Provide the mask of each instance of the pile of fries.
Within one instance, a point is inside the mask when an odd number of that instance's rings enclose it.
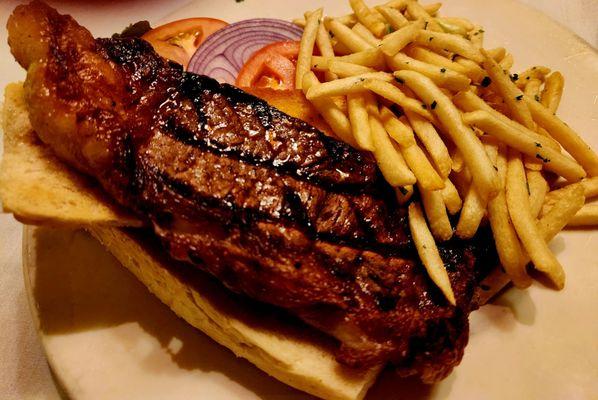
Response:
[[[304,28],[297,65],[296,88],[302,90],[339,138],[354,147],[372,152],[385,179],[395,188],[399,202],[405,204],[410,201],[416,186],[421,200],[409,203],[409,224],[418,253],[430,276],[452,304],[456,301],[436,243],[448,240],[454,235],[462,239],[472,238],[487,219],[491,227],[502,267],[516,286],[525,288],[531,284],[527,264],[543,273],[556,288],[563,288],[565,281],[563,268],[547,244],[564,226],[598,225],[598,205],[585,204],[587,199],[598,195],[598,156],[579,135],[555,115],[563,92],[564,80],[560,73],[541,66],[512,74],[513,56],[503,48],[485,49],[483,45],[484,29],[466,19],[438,16],[441,4],[421,5],[415,0],[394,0],[372,8],[360,0],[348,0],[354,13],[337,18],[324,17],[322,8],[308,13],[294,22]],[[459,222],[453,227],[448,216],[457,214]]]

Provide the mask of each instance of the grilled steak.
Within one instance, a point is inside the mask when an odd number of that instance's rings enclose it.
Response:
[[[398,205],[391,188],[385,183],[371,155],[357,151],[232,86],[222,85],[207,77],[183,72],[181,67],[159,57],[147,43],[139,39],[95,39],[69,16],[60,15],[48,6],[37,2],[16,8],[9,21],[9,43],[16,60],[29,71],[25,87],[31,122],[40,138],[70,165],[95,178],[114,199],[147,221],[171,257],[212,274],[232,291],[281,307],[339,340],[338,361],[356,367],[391,362],[402,375],[419,375],[426,383],[444,378],[460,360],[468,337],[468,313],[476,306],[472,300],[476,280],[476,264],[489,253],[488,237],[466,242],[453,241],[440,246],[458,303],[453,308],[430,280],[415,253],[409,235],[405,209]]]

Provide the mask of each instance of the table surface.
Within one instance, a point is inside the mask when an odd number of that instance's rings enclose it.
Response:
[[[0,280],[0,396],[4,399],[60,399],[59,394],[54,384],[30,315],[23,280],[21,264],[21,242],[22,226],[9,215],[0,215],[0,265],[2,269]],[[593,47],[598,48],[598,0],[519,0],[522,2],[539,9],[590,43]],[[138,17],[139,1],[126,1],[90,2],[86,4],[84,13],[77,10],[82,7],[75,2],[51,2],[81,18],[83,23],[92,27],[95,34],[108,34]],[[144,0],[145,9],[151,9],[152,15],[144,15],[143,18],[156,19],[181,6],[191,2],[187,0],[170,1],[159,4],[159,0]],[[23,79],[24,72],[15,64],[0,71],[0,89],[10,82]],[[9,0],[0,3],[0,26],[4,27],[9,14],[19,1]],[[121,11],[116,19],[112,18],[109,24],[102,24],[101,18],[93,15],[99,15],[107,9],[117,7]],[[6,31],[0,29],[0,58],[11,57],[6,42]],[[147,7],[147,3],[152,3],[152,7]]]

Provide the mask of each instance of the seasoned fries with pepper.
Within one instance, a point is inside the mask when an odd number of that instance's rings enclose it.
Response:
[[[440,3],[424,5],[415,0],[391,0],[379,5],[368,5],[362,0],[348,0],[353,13],[339,18],[322,17],[315,36],[318,53],[311,53],[311,69],[326,79],[322,84],[311,71],[308,80],[296,76],[307,96],[338,137],[359,148],[372,152],[383,175],[394,188],[400,204],[412,203],[410,214],[419,232],[426,221],[419,216],[424,210],[431,235],[440,241],[448,240],[454,235],[466,239],[475,236],[480,226],[489,225],[493,233],[500,262],[510,279],[519,287],[528,287],[531,281],[527,271],[530,253],[533,267],[546,273],[556,287],[563,287],[564,271],[546,244],[555,234],[566,226],[598,225],[598,205],[580,205],[579,193],[585,190],[584,200],[598,195],[598,156],[576,132],[555,115],[563,94],[565,81],[561,73],[541,65],[533,66],[519,73],[510,73],[516,63],[515,55],[503,47],[485,49],[484,28],[465,18],[439,15]],[[297,20],[305,28],[304,41],[311,50],[314,37],[312,13],[306,13],[306,18]],[[435,266],[440,261],[420,246],[418,251],[431,276],[440,277]],[[339,96],[346,98],[348,116],[335,103]],[[570,184],[560,189],[554,186],[554,174]],[[437,282],[446,295],[446,282]]]

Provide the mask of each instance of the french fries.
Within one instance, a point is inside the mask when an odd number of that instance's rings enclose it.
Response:
[[[371,135],[368,112],[366,108],[366,94],[351,94],[347,95],[347,101],[349,117],[352,129],[352,132],[355,139],[360,148],[369,151],[374,151],[374,147]]]
[[[429,15],[434,16],[435,16],[442,6],[442,3],[432,3],[430,4],[422,5],[422,7]]]
[[[363,82],[364,87],[370,90],[374,93],[402,107],[407,112],[412,112],[421,116],[427,119],[433,119],[431,113],[426,109],[422,107],[422,103],[412,98],[408,97],[398,88],[387,82],[381,80],[369,79]]]
[[[536,99],[536,100],[540,99],[540,90],[542,85],[542,81],[534,78],[534,79],[529,80],[524,89],[524,94],[531,97]]]
[[[557,71],[553,73],[546,77],[544,90],[542,92],[541,97],[541,101],[542,105],[548,109],[551,113],[555,114],[559,106],[564,86],[564,78],[561,73]]]
[[[437,190],[431,191],[423,189],[419,184],[418,186],[422,202],[429,224],[433,237],[442,242],[449,240],[453,234],[453,230],[449,219],[441,190]]]
[[[474,236],[484,216],[487,206],[487,202],[488,200],[479,195],[474,185],[471,185],[465,198],[455,233],[460,239],[468,239]]]
[[[333,34],[336,39],[345,46],[352,52],[358,52],[367,50],[373,48],[370,44],[350,29],[350,28],[336,20],[332,19],[333,20],[328,20],[328,27]]]
[[[425,219],[419,204],[414,202],[409,207],[409,227],[418,253],[422,262],[427,270],[430,277],[442,291],[449,302],[454,305],[456,304],[454,295],[447,272],[433,237],[429,230]]]
[[[395,70],[409,70],[418,72],[428,77],[438,86],[454,91],[467,90],[469,87],[471,81],[467,76],[444,67],[440,67],[423,62],[412,58],[402,53],[400,53],[388,60],[388,64]]]
[[[334,133],[342,140],[357,148],[357,144],[353,138],[350,123],[348,119],[344,113],[334,102],[323,99],[316,99],[311,102],[329,125]],[[303,92],[307,94],[310,89],[320,84],[318,79],[313,72],[309,72],[304,75],[302,87]]]
[[[381,44],[381,40],[374,36],[371,31],[362,24],[358,22],[352,28],[353,31],[372,46],[375,47],[379,46]]]
[[[488,199],[483,197],[477,192],[476,188],[472,185],[469,189],[462,208],[461,213],[456,229],[455,234],[459,237],[463,239],[471,238],[475,235],[484,216],[487,208]],[[496,165],[498,154],[498,150],[496,144],[484,143],[485,149],[493,165]]]
[[[484,35],[485,32],[481,26],[477,25],[476,25],[468,32],[469,39],[473,45],[475,47],[479,49],[483,47]]]
[[[520,131],[514,130],[506,124],[486,111],[476,111],[462,115],[463,119],[467,124],[474,125],[486,133],[491,135],[515,149],[529,156],[534,157],[542,161],[545,169],[552,171],[562,176],[566,179],[573,182],[578,181],[586,175],[582,167],[573,160],[549,147],[544,137],[537,134],[535,136],[521,135]]]
[[[398,71],[394,75],[404,81],[406,85],[428,104],[445,128],[452,140],[462,153],[466,164],[472,173],[474,182],[480,195],[487,198],[492,198],[498,191],[499,187],[497,175],[480,141],[472,130],[463,123],[460,113],[449,98],[428,78],[416,72],[410,71]]]
[[[541,218],[537,223],[538,230],[544,241],[548,243],[569,223],[584,205],[584,192],[582,184],[578,183],[567,186],[564,190],[560,199],[555,203],[553,208]],[[529,256],[524,259],[525,263],[529,262]]]
[[[513,54],[507,53],[498,63],[499,66],[505,71],[507,71],[511,69],[514,63],[514,59],[512,55]]]
[[[454,150],[451,154],[452,166],[452,170],[456,172],[460,172],[463,170],[464,166],[464,162],[463,157],[460,151],[456,148],[454,148]]]
[[[537,171],[528,170],[526,173],[529,194],[531,215],[536,219],[542,209],[544,203],[545,197],[549,190],[549,186],[545,178],[543,177],[541,172]]]
[[[499,259],[506,273],[517,287],[523,288],[528,287],[531,283],[531,279],[528,275],[526,269],[526,262],[523,261],[524,253],[509,214],[506,195],[507,156],[506,149],[504,145],[499,147],[496,164],[501,185],[500,191],[494,198],[489,200],[488,205],[488,217],[494,238]]]
[[[430,122],[419,115],[414,113],[406,109],[405,114],[412,128],[430,156],[435,167],[440,176],[446,179],[448,176],[452,168],[452,160],[445,144],[435,128]]]
[[[359,22],[366,26],[374,35],[378,37],[382,37],[386,29],[385,23],[376,16],[366,5],[363,0],[349,0],[349,3],[355,14]]]
[[[443,32],[454,34],[457,34],[461,36],[467,36],[468,30],[466,27],[460,24],[450,21],[446,18],[436,18],[435,20],[442,29]]]
[[[567,192],[568,188],[573,185],[567,185],[565,187],[551,191],[546,194],[542,213],[544,214],[558,201],[560,201]],[[590,199],[594,197],[598,196],[598,177],[592,177],[594,178],[585,179],[580,182],[579,183],[583,189],[585,199]]]
[[[479,63],[483,60],[483,57],[478,49],[470,42],[465,38],[447,33],[429,31],[427,30],[420,30],[415,40],[417,44],[437,50],[447,50]]]
[[[335,18],[334,19],[340,23],[349,27],[351,27],[359,21],[355,15],[356,14],[348,14],[343,16]]]
[[[448,211],[452,216],[459,212],[462,208],[462,201],[458,191],[450,179],[447,178],[444,183],[444,187],[442,190],[442,196],[446,207]]]
[[[420,20],[424,21],[426,25],[426,29],[433,31],[439,32],[443,32],[443,30],[436,20],[416,1],[407,1],[406,11],[410,18],[414,20]]]
[[[453,17],[436,17],[437,22],[441,24],[441,26],[443,26],[442,24],[449,24],[461,27],[462,28],[466,31],[470,31],[474,29],[474,25],[472,22],[465,18]]]
[[[530,112],[525,101],[523,101],[524,94],[511,80],[508,75],[503,72],[503,68],[496,63],[483,49],[485,59],[481,62],[485,70],[512,113],[513,118],[528,129],[535,130],[535,125]]]
[[[380,48],[384,54],[391,57],[395,55],[410,43],[414,41],[417,37],[424,24],[423,20],[419,20],[409,24],[386,36],[382,41]]]
[[[454,103],[460,108],[465,111],[471,112],[479,110],[482,110],[487,112],[500,121],[509,126],[514,130],[518,131],[522,134],[534,138],[539,135],[528,129],[522,125],[510,119],[494,109],[483,100],[470,91],[467,92],[461,92],[454,96],[453,99]],[[559,143],[549,136],[543,135],[543,145],[556,151],[560,151],[561,147]]]
[[[572,227],[594,226],[598,226],[598,204],[585,204],[569,221],[567,226]]]
[[[335,56],[334,50],[331,42],[329,33],[324,24],[320,23],[318,26],[316,37],[316,45],[320,52],[323,57],[329,57],[331,58]],[[337,76],[333,73],[328,70],[325,74],[326,81],[336,80]]]
[[[400,122],[398,118],[386,107],[382,107],[380,111],[380,115],[385,128],[388,133],[398,144],[405,159],[407,164],[412,171],[422,188],[429,191],[443,189],[444,187],[444,181],[431,165],[423,151],[419,147],[416,142],[412,129]]]
[[[460,64],[429,50],[419,46],[408,46],[405,50],[408,55],[413,58],[422,62],[434,65],[440,68],[444,68],[467,76],[469,71],[469,69]]]
[[[551,70],[549,68],[542,66],[534,66],[513,77],[515,84],[520,88],[524,88],[528,81],[535,78],[544,82],[545,76],[549,74]]]
[[[333,59],[328,65],[328,71],[334,74],[338,77],[343,78],[374,72],[376,72],[373,68],[362,66],[363,65],[349,63]]]
[[[393,76],[383,72],[373,72],[349,77],[312,86],[307,93],[306,96],[308,100],[312,100],[320,98],[336,96],[362,92],[366,90],[365,85],[366,80],[372,79],[389,82],[393,80]]]
[[[306,23],[300,44],[300,49],[298,55],[296,66],[296,74],[295,85],[296,89],[302,89],[304,76],[310,69],[310,64],[321,18],[324,10],[321,8],[311,13],[310,13],[306,20]]]
[[[526,251],[529,255],[536,269],[544,273],[559,290],[564,287],[565,279],[564,271],[561,265],[549,248],[547,244],[541,236],[531,213],[529,202],[529,197],[526,186],[526,179],[523,165],[519,153],[510,149],[508,157],[508,163],[506,185],[506,194],[509,213],[516,231]]]
[[[551,136],[558,141],[585,170],[591,176],[598,176],[598,155],[592,149],[577,133],[540,103],[528,96],[525,96],[525,102],[528,106],[535,121],[541,126],[548,131]]]
[[[398,147],[393,144],[378,116],[370,114],[369,119],[370,128],[372,141],[374,149],[373,154],[384,177],[391,186],[396,187],[411,185],[416,184],[416,178],[407,166],[403,157]]]
[[[386,6],[381,6],[376,8],[383,16],[390,25],[395,31],[407,26],[409,22],[401,12],[394,8]]]
[[[342,61],[357,64],[369,67],[380,69],[384,69],[386,64],[384,58],[383,54],[377,49],[370,49],[355,53],[349,55],[338,57],[338,61]]]
[[[555,115],[563,93],[564,77],[544,66],[534,66],[520,73],[509,74],[515,59],[504,47],[484,49],[484,29],[464,18],[437,15],[440,3],[422,5],[416,0],[391,0],[371,8],[362,0],[349,0],[353,13],[336,18],[322,17],[322,9],[307,13],[293,22],[305,28],[298,58],[296,82],[338,138],[359,149],[371,152],[384,178],[395,189],[397,204],[409,206],[410,226],[418,253],[430,276],[451,302],[454,297],[434,241],[446,241],[454,235],[463,239],[473,238],[486,217],[491,228],[499,258],[506,274],[519,288],[532,284],[526,268],[531,259],[536,269],[545,273],[557,288],[562,288],[565,280],[562,267],[546,245],[564,227],[598,225],[598,202],[584,205],[586,200],[598,196],[598,156],[577,133]],[[454,232],[449,215],[458,217]],[[324,78],[321,84],[314,71]]]

